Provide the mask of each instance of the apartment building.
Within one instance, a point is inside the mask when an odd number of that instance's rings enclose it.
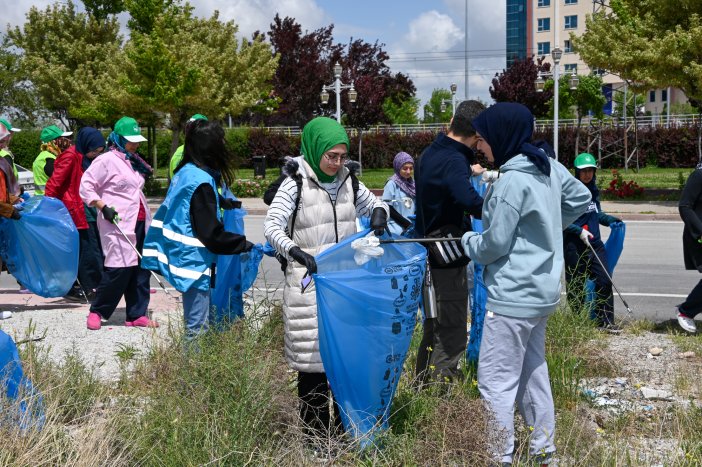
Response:
[[[533,56],[544,57],[544,61],[553,65],[551,50],[558,45],[563,53],[560,62],[560,73],[590,74],[591,70],[573,49],[570,34],[580,35],[585,32],[586,16],[606,7],[607,0],[507,0],[506,29],[506,51],[508,67],[516,60]],[[645,110],[655,115],[665,112],[667,103],[688,102],[684,94],[681,90],[658,89],[650,91],[645,97]],[[602,75],[605,86],[603,90],[609,101],[604,111],[609,114],[614,110],[611,95],[624,88],[624,84],[618,76],[606,73]]]

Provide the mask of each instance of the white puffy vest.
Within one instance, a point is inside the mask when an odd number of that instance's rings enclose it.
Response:
[[[332,203],[327,191],[318,184],[318,180],[311,167],[300,157],[300,167],[297,172],[302,175],[302,191],[293,233],[293,241],[304,251],[312,255],[316,255],[356,232],[354,196],[351,179],[348,175],[348,171],[344,166],[338,173],[339,180],[347,180],[339,187],[335,205]],[[300,283],[306,271],[305,267],[293,260],[288,262],[285,278],[284,301],[285,356],[290,367],[298,371],[317,373],[324,372],[319,349],[316,293],[314,282],[302,293]]]

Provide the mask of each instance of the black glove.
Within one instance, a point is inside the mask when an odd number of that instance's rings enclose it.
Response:
[[[220,197],[219,204],[220,208],[226,210],[241,208],[242,204],[241,201],[237,201],[233,199]]]
[[[101,209],[101,211],[105,219],[110,222],[114,224],[116,224],[119,220],[119,216],[116,210],[113,208],[106,205]]]
[[[313,256],[303,251],[299,247],[295,246],[289,250],[289,255],[296,261],[300,264],[305,266],[309,274],[313,274],[317,272],[317,267],[316,262]]]
[[[378,207],[372,211],[370,221],[370,225],[376,236],[379,236],[383,234],[387,227],[387,214],[384,208]]]
[[[21,215],[18,209],[13,207],[13,210],[11,215],[11,219],[15,220],[19,220],[21,217]]]
[[[245,240],[245,244],[241,251],[241,253],[244,253],[249,252],[253,249],[254,245],[252,242],[246,241]]]

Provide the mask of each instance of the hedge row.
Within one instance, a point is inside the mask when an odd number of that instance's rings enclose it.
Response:
[[[670,128],[653,128],[640,130],[638,134],[639,166],[654,165],[667,168],[692,167],[697,163],[697,128],[693,127]],[[229,148],[236,156],[240,167],[251,167],[253,157],[266,156],[267,167],[277,167],[285,156],[299,154],[300,136],[290,136],[280,133],[273,133],[262,129],[236,128],[226,130],[226,141]],[[416,157],[432,142],[436,135],[428,131],[407,134],[391,133],[364,133],[359,144],[359,136],[351,137],[350,158],[359,160],[359,145],[362,149],[362,163],[365,168],[392,168],[392,161],[396,153],[404,151]],[[14,134],[10,147],[20,165],[30,168],[39,151],[40,143],[38,130],[26,130]],[[603,168],[615,168],[624,166],[622,129],[607,129],[602,132]],[[575,147],[576,134],[574,129],[562,129],[559,133],[559,144],[560,160],[570,167],[576,154]],[[170,156],[171,134],[170,130],[158,130],[156,140],[159,167],[167,167]],[[586,151],[588,142],[587,133],[582,130],[578,152]],[[535,133],[534,138],[552,141],[552,131]],[[633,138],[629,139],[629,151],[634,147]],[[595,144],[590,151],[597,157]]]

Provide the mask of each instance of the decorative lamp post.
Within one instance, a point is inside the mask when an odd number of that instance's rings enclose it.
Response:
[[[334,77],[335,77],[334,82],[328,85],[323,85],[320,97],[322,104],[327,104],[329,100],[329,95],[328,91],[332,91],[335,93],[336,101],[336,116],[337,122],[341,123],[341,91],[347,89],[349,90],[349,101],[354,104],[358,95],[358,94],[354,87],[353,80],[350,85],[341,83],[342,66],[337,61],[333,67]]]
[[[445,99],[441,99],[441,105],[440,109],[442,113],[446,111],[446,105],[450,103],[452,106],[452,118],[455,114],[456,104],[456,96],[457,86],[455,82],[450,85],[451,96],[451,100]]]
[[[557,46],[552,49],[551,53],[554,64],[554,136],[553,148],[556,156],[556,160],[558,160],[558,147],[559,113],[559,65],[562,54],[562,50]]]

